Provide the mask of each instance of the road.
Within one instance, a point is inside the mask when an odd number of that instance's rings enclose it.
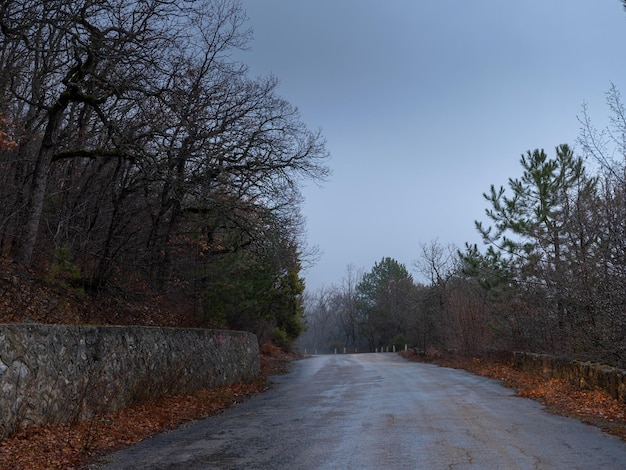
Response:
[[[514,392],[495,381],[457,370],[406,361],[397,354],[373,354],[316,356],[294,363],[290,374],[273,378],[275,383],[271,390],[221,414],[154,437],[125,450],[106,456],[102,469],[432,469],[568,469],[626,469],[626,445],[616,438],[575,420],[546,413],[538,403],[515,396]]]

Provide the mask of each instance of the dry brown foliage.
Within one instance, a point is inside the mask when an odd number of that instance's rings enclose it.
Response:
[[[7,121],[0,112],[0,149],[10,149],[17,146],[16,142],[12,140],[8,134],[7,134],[6,130],[9,126]]]
[[[22,430],[17,434],[0,442],[0,470],[10,470],[79,469],[96,456],[131,445],[153,435],[176,427],[186,422],[214,415],[254,394],[259,393],[267,389],[266,381],[260,379],[252,383],[239,383],[214,389],[205,389],[190,395],[173,396],[130,407],[116,413],[97,416],[90,420],[73,424],[34,426]]]
[[[186,422],[211,416],[243,401],[249,397],[267,390],[269,385],[267,376],[286,372],[290,362],[298,357],[272,345],[261,345],[261,373],[256,381],[249,383],[238,383],[213,389],[204,389],[193,394],[168,397],[129,407],[117,413],[99,415],[90,420],[73,424],[34,426],[22,430],[15,435],[0,442],[0,470],[20,470],[79,469],[98,456],[136,443],[148,437],[177,427]]]
[[[36,269],[23,268],[4,257],[0,257],[0,323],[20,323],[25,321],[49,324],[78,325],[85,324],[108,325],[128,325],[178,327],[196,327],[201,326],[193,314],[193,305],[178,298],[175,293],[164,294],[151,287],[142,280],[126,273],[124,278],[114,278],[114,283],[111,289],[95,297],[86,293],[78,286],[65,285],[50,275],[44,262],[39,263]]]
[[[214,415],[252,395],[265,391],[268,386],[267,376],[286,372],[289,362],[298,357],[270,344],[261,345],[261,373],[254,383],[239,383],[224,387],[202,390],[194,394],[169,397],[130,407],[118,413],[97,416],[90,420],[73,424],[34,426],[24,429],[11,437],[0,441],[0,470],[78,469],[96,456],[133,444],[147,437],[178,426],[187,421]],[[139,279],[130,286],[128,277],[118,283],[126,290],[102,295],[95,299],[75,288],[61,286],[47,279],[43,268],[37,271],[26,269],[0,257],[0,323],[22,322],[27,321],[54,324],[114,324],[191,327],[199,326],[185,304],[178,299],[164,296],[152,290]],[[125,293],[133,293],[130,298]]]
[[[442,356],[428,361],[442,366],[463,369],[479,375],[503,381],[505,385],[514,389],[519,396],[536,400],[545,405],[547,411],[557,414],[577,418],[588,424],[594,425],[609,433],[619,436],[622,440],[626,441],[626,404],[618,401],[602,390],[583,390],[565,380],[553,378],[546,378],[542,376],[513,368],[504,360],[496,358],[458,357]],[[401,354],[411,360],[421,360],[423,359],[411,352]]]
[[[0,442],[0,469],[32,470],[47,469],[78,469],[99,455],[134,444],[145,438],[178,426],[188,421],[213,415],[252,396],[268,389],[267,375],[286,372],[289,362],[296,358],[271,345],[263,345],[261,349],[262,375],[253,383],[239,383],[224,387],[202,390],[194,394],[168,397],[131,407],[117,413],[97,416],[91,420],[69,425],[57,425],[35,426],[22,430],[15,436]],[[537,375],[514,369],[505,362],[483,358],[444,357],[428,358],[438,365],[463,369],[479,375],[501,380],[506,385],[516,390],[518,395],[540,401],[550,412],[578,418],[626,440],[626,405],[608,396],[605,392],[594,390],[582,390],[562,380],[556,379],[547,379]],[[401,354],[411,360],[422,359],[410,352]]]

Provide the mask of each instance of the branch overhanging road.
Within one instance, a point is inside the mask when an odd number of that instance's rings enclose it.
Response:
[[[290,374],[273,378],[275,383],[271,390],[221,414],[151,438],[125,450],[105,456],[101,469],[432,469],[626,469],[626,445],[617,438],[576,420],[546,413],[538,403],[515,396],[514,391],[503,386],[499,382],[462,371],[407,361],[395,354],[367,354],[317,356],[293,363]]]

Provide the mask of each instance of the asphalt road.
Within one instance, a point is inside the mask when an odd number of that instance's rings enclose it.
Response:
[[[576,420],[547,414],[538,403],[518,397],[497,381],[475,376],[462,371],[406,361],[397,354],[373,354],[317,356],[294,363],[290,374],[274,378],[275,385],[271,390],[221,414],[144,441],[128,449],[106,456],[103,469],[440,469],[626,469],[626,444]]]

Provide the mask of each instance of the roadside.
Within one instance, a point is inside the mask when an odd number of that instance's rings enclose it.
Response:
[[[506,360],[496,357],[477,357],[443,356],[432,357],[419,356],[411,351],[400,353],[404,357],[410,360],[433,363],[441,366],[466,370],[475,374],[503,381],[504,385],[515,390],[519,396],[536,400],[545,406],[547,411],[551,413],[580,419],[584,423],[596,426],[606,432],[617,436],[626,442],[626,405],[613,398],[603,391],[597,390],[583,390],[562,379],[547,379],[539,375],[518,370],[509,365]]]
[[[253,383],[238,383],[213,389],[204,389],[193,394],[168,397],[129,407],[117,413],[97,416],[90,420],[73,424],[34,426],[22,430],[12,437],[0,441],[0,470],[45,470],[58,469],[68,470],[82,468],[97,456],[129,446],[151,436],[177,427],[189,421],[200,419],[217,414],[267,390],[271,384],[267,377],[287,372],[290,361],[297,359],[296,355],[286,353],[272,345],[263,345],[261,352],[261,374]]]
[[[69,425],[33,426],[8,439],[0,441],[0,469],[25,470],[61,469],[66,470],[88,468],[88,463],[96,457],[131,445],[156,434],[181,426],[187,422],[215,415],[250,398],[267,390],[271,386],[267,377],[287,372],[291,361],[299,359],[297,355],[285,353],[277,347],[266,345],[262,347],[261,362],[262,372],[254,383],[239,383],[215,389],[205,389],[191,395],[169,397],[130,407],[118,413],[98,416],[91,420]],[[626,441],[626,406],[602,392],[581,390],[563,380],[545,378],[515,369],[499,358],[486,358],[450,356],[436,357],[422,357],[410,351],[400,354],[408,360],[430,362],[441,366],[467,370],[475,374],[503,381],[504,385],[516,390],[518,395],[536,400],[545,405],[548,412],[580,419],[587,424],[593,425]]]

